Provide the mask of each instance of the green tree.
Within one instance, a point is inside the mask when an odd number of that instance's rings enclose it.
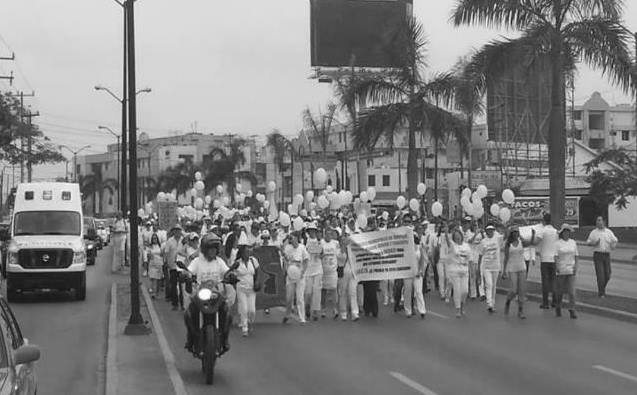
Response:
[[[492,42],[482,49],[484,71],[495,76],[504,69],[526,65],[548,59],[551,69],[551,107],[548,143],[549,159],[550,211],[555,222],[559,224],[564,219],[566,150],[565,103],[565,85],[566,75],[575,68],[577,61],[581,60],[594,68],[599,69],[615,83],[627,91],[631,86],[631,59],[628,45],[629,34],[622,24],[623,1],[619,0],[459,0],[451,18],[455,25],[478,25],[503,28],[520,31],[521,35],[517,38]]]
[[[92,211],[93,215],[100,214],[104,214],[103,209],[104,191],[108,190],[111,195],[116,195],[118,190],[117,180],[110,178],[105,179],[103,176],[100,165],[93,165],[91,174],[81,176],[79,182],[84,202],[90,195],[92,203]]]
[[[606,207],[611,204],[615,204],[618,209],[625,209],[628,203],[628,197],[633,197],[637,196],[637,159],[632,152],[622,149],[615,149],[602,152],[592,161],[586,164],[589,175],[587,180],[591,185],[590,194],[600,207]],[[605,171],[600,169],[599,166],[604,163],[611,163],[610,169]]]
[[[256,185],[257,181],[256,177],[251,171],[242,171],[236,170],[246,163],[246,158],[244,152],[244,148],[248,142],[242,138],[233,138],[228,145],[226,150],[222,148],[213,148],[205,159],[202,165],[202,169],[204,174],[204,180],[207,190],[210,190],[220,183],[226,183],[231,201],[234,202],[235,198],[235,192],[237,179],[246,179],[250,181],[252,185]]]
[[[195,165],[192,160],[187,159],[174,166],[172,166],[163,171],[157,179],[158,190],[169,191],[176,190],[178,195],[182,195],[192,188],[194,174],[202,169],[200,167]]]
[[[325,166],[326,160],[327,147],[329,140],[329,136],[332,131],[332,127],[334,123],[337,109],[336,105],[332,103],[328,103],[326,113],[319,111],[317,115],[312,114],[311,110],[308,107],[303,113],[303,119],[306,129],[310,132],[310,136],[307,137],[310,144],[310,152],[311,150],[311,143],[312,137],[317,137],[320,143],[322,154],[322,165]]]
[[[435,147],[450,135],[462,138],[463,130],[456,116],[441,107],[451,105],[455,84],[454,76],[450,73],[435,74],[430,80],[425,77],[424,72],[427,66],[425,54],[427,43],[422,25],[414,19],[405,28],[400,30],[394,39],[395,56],[401,67],[383,74],[364,78],[353,85],[354,93],[360,108],[366,108],[359,115],[353,133],[354,149],[373,149],[381,139],[392,148],[395,134],[406,125],[408,129],[408,157],[407,164],[408,196],[413,197],[417,196],[418,172],[416,133],[427,134],[434,141]]]

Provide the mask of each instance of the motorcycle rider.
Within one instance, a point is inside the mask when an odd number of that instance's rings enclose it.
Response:
[[[201,284],[212,281],[226,298],[226,303],[219,308],[220,329],[222,348],[222,354],[229,350],[229,333],[232,323],[232,318],[229,312],[235,300],[236,294],[233,287],[230,285],[222,283],[223,280],[232,280],[231,272],[236,269],[237,263],[230,268],[226,264],[218,255],[221,248],[221,239],[215,233],[208,233],[201,239],[200,248],[200,255],[191,262],[188,266],[189,273],[196,277],[197,281]],[[187,330],[187,339],[185,348],[192,352],[196,349],[199,325],[199,311],[196,303],[190,303],[184,317]],[[193,289],[193,295],[196,295],[197,289]]]

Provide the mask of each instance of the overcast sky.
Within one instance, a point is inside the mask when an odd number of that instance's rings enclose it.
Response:
[[[138,88],[151,87],[153,92],[139,97],[138,126],[152,137],[194,130],[209,133],[266,134],[274,128],[293,135],[302,125],[300,112],[307,106],[315,110],[332,98],[330,86],[310,80],[309,0],[138,0],[136,4],[137,68]],[[120,126],[120,107],[114,99],[92,88],[101,83],[121,95],[122,9],[112,0],[3,0],[0,9],[0,58],[15,50],[17,62],[0,61],[0,76],[14,70],[17,76],[13,89],[37,92],[34,99],[24,99],[42,115],[35,120],[56,143],[76,147],[91,144],[90,153],[104,152],[106,144],[116,141],[111,135],[96,131],[99,124],[109,126],[117,131]],[[448,21],[454,0],[414,0],[416,16],[423,22],[429,37],[429,63],[432,71],[444,71],[470,50],[507,32],[470,28],[455,29]],[[596,73],[582,68],[575,96],[580,103],[596,89],[612,104],[629,100]],[[637,1],[629,0],[625,14],[627,27],[637,31]],[[48,177],[63,174],[64,165],[36,169],[35,177]],[[0,80],[0,89],[7,90],[7,84]]]

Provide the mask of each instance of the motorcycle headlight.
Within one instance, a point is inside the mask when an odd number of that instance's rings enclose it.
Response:
[[[89,249],[93,249],[94,247],[94,245],[92,244],[90,244],[86,247]]]
[[[198,291],[198,298],[203,301],[207,301],[211,299],[213,294],[211,290],[206,288],[205,288]]]

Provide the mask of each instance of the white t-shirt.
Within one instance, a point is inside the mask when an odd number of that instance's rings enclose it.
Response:
[[[223,276],[229,269],[224,260],[218,257],[208,262],[203,256],[199,256],[192,261],[188,266],[188,270],[192,273],[197,276],[197,282],[202,283],[208,281],[212,281],[219,283],[223,280]]]
[[[557,257],[556,268],[556,275],[563,275],[574,274],[575,258],[578,254],[578,249],[577,244],[572,238],[567,241],[561,239],[556,242],[556,253]]]
[[[559,238],[557,230],[551,225],[546,225],[541,228],[541,231],[535,236],[541,240],[539,246],[539,254],[542,262],[554,262],[554,258],[556,254],[556,244]]]
[[[596,228],[592,230],[588,238],[587,243],[594,244],[594,252],[602,252],[607,253],[611,251],[615,247],[618,242],[617,238],[611,230],[607,228],[601,229]]]
[[[323,273],[322,262],[321,256],[323,251],[321,243],[318,239],[314,239],[308,238],[306,245],[306,249],[309,254],[309,259],[307,268],[305,274],[306,277],[311,276],[320,275]]]
[[[466,241],[461,244],[457,244],[452,241],[449,249],[448,260],[447,272],[453,274],[468,274],[468,266],[472,256],[472,251],[470,246]]]
[[[254,274],[256,273],[256,269],[260,266],[257,258],[250,256],[246,265],[244,262],[240,262],[239,266],[236,270],[237,277],[239,281],[237,284],[237,288],[248,292],[254,292]]]

